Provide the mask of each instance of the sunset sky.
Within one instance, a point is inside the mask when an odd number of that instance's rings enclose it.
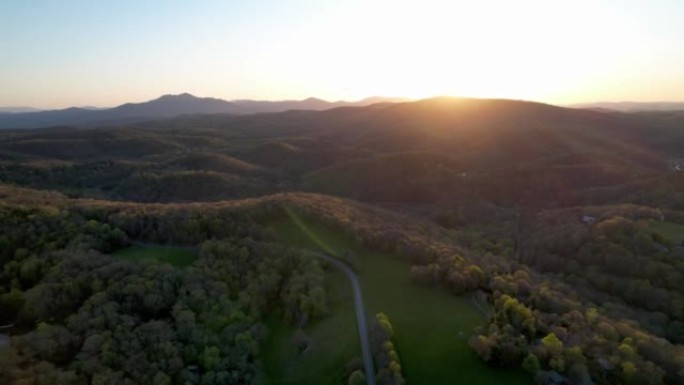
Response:
[[[164,94],[184,92],[227,99],[301,99],[312,96],[332,100],[353,100],[375,95],[419,98],[440,95],[517,98],[555,103],[602,101],[684,101],[684,0],[588,0],[368,1],[356,0],[334,1],[219,1],[119,0],[115,1],[1,0],[0,5],[0,106],[30,106],[42,108],[60,108],[77,105],[113,106],[130,101],[144,101]]]

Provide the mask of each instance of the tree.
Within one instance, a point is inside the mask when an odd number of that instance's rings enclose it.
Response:
[[[153,380],[153,385],[171,385],[172,382],[170,377],[166,374],[161,371],[158,371],[154,377]]]
[[[365,385],[366,383],[366,378],[364,373],[360,370],[356,370],[349,375],[348,384],[351,385]]]
[[[625,382],[630,383],[634,377],[637,371],[636,367],[633,362],[629,361],[626,361],[621,364],[622,370],[622,375]]]
[[[475,351],[485,362],[489,362],[492,357],[492,350],[496,344],[493,339],[482,335],[472,337],[469,341],[469,344]]]
[[[541,340],[542,344],[546,350],[550,355],[556,356],[561,354],[563,349],[563,344],[556,336],[554,332],[550,333]]]
[[[586,365],[581,363],[573,364],[568,371],[569,378],[573,381],[574,384],[581,385],[589,385],[593,384],[588,369]]]
[[[386,314],[385,314],[381,312],[376,315],[378,323],[381,329],[384,331],[385,335],[385,339],[391,339],[393,336],[393,328]]]
[[[15,317],[17,315],[23,304],[22,292],[16,288],[12,288],[10,292],[0,295],[0,322],[11,322]]]
[[[533,374],[540,370],[541,366],[539,361],[536,355],[532,353],[529,353],[527,357],[525,359],[522,364],[523,369]]]
[[[202,360],[203,366],[206,370],[212,370],[217,367],[219,363],[221,358],[219,349],[214,346],[204,348]]]

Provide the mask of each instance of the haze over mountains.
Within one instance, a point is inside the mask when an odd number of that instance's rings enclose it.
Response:
[[[187,93],[176,95],[165,95],[153,100],[141,103],[127,103],[110,109],[98,109],[87,107],[73,107],[65,109],[40,111],[26,107],[14,108],[9,107],[0,110],[0,128],[34,128],[61,125],[94,126],[112,124],[130,123],[159,118],[165,118],[189,114],[236,114],[236,115],[294,110],[321,110],[344,106],[362,106],[375,103],[399,101],[404,99],[392,98],[373,97],[354,102],[339,101],[331,102],[315,98],[310,98],[303,100],[269,101],[241,100],[228,101],[215,98],[200,98]]]
[[[408,98],[371,97],[354,102],[342,101],[331,102],[313,97],[301,100],[267,101],[241,99],[228,101],[222,99],[207,97],[197,97],[188,93],[175,95],[164,95],[156,99],[139,103],[128,103],[112,108],[85,106],[54,110],[43,110],[27,106],[11,107],[0,107],[0,129],[27,128],[35,128],[64,125],[88,127],[104,125],[133,123],[148,120],[196,114],[221,114],[244,115],[259,113],[283,112],[290,110],[305,110],[320,111],[338,107],[365,106],[377,103],[391,103],[408,101]],[[662,111],[675,111],[684,110],[684,102],[598,102],[575,104],[568,106],[574,108],[625,112]]]
[[[596,102],[594,103],[580,103],[571,105],[570,107],[590,109],[600,109],[627,112],[654,111],[661,111],[684,110],[684,102]]]
[[[14,107],[0,107],[0,114],[9,114],[20,113],[33,112],[37,112],[42,111],[41,109],[25,106],[18,106]]]
[[[504,191],[510,191],[505,201],[535,198],[549,204],[584,203],[574,191],[646,179],[667,171],[672,159],[682,158],[681,139],[670,131],[672,119],[662,115],[635,116],[567,108],[522,101],[441,97],[405,103],[384,103],[361,107],[343,107],[323,111],[295,110],[264,114],[196,114],[148,120],[135,125],[89,130],[70,128],[54,130],[7,131],[0,146],[0,158],[32,166],[15,170],[18,177],[5,175],[5,180],[19,181],[25,175],[43,172],[33,168],[32,161],[88,162],[107,161],[107,168],[118,169],[112,162],[121,162],[127,176],[120,175],[114,180],[129,180],[133,174],[168,176],[168,171],[191,162],[190,170],[227,173],[195,176],[216,178],[212,186],[220,186],[205,195],[193,195],[194,200],[227,199],[281,191],[283,186],[377,202],[440,201],[455,196],[462,197],[475,190],[467,187],[476,177],[479,194],[490,194],[493,200]],[[131,192],[109,191],[92,179],[90,193],[96,190],[108,198],[147,201],[183,201],[185,195],[174,195],[169,188],[163,190],[168,197],[159,199],[136,189]],[[227,103],[210,99],[204,106]],[[149,168],[149,162],[163,166]],[[531,180],[538,181],[523,188]],[[188,154],[189,160],[178,154]]]

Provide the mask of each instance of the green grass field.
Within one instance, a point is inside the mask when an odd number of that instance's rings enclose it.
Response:
[[[441,289],[420,287],[410,282],[409,265],[387,254],[371,252],[357,246],[339,234],[322,227],[300,220],[308,229],[303,231],[292,219],[286,218],[270,224],[284,241],[294,246],[309,248],[321,251],[325,247],[338,252],[347,249],[354,251],[358,256],[364,299],[369,315],[382,311],[387,314],[394,327],[396,344],[407,383],[412,384],[531,384],[531,378],[521,370],[500,370],[487,367],[468,346],[467,341],[475,327],[482,323],[482,316],[471,302],[469,296],[455,296]],[[334,342],[326,352],[336,357],[349,357],[349,348],[358,347],[355,334],[353,343],[345,345]],[[273,352],[268,352],[270,359],[264,362],[271,373],[277,373],[277,367],[288,364],[276,358]],[[346,318],[355,330],[351,304],[352,298],[350,294],[347,314],[337,313],[333,318]],[[329,375],[336,372],[317,371],[321,376],[316,383],[345,383],[329,381]],[[274,338],[284,340],[287,332],[279,329]],[[298,374],[285,372],[295,378]]]
[[[271,315],[266,322],[270,332],[267,344],[262,351],[262,357],[266,370],[267,384],[276,385],[341,385],[347,383],[345,367],[349,361],[360,354],[353,303],[352,289],[347,277],[337,270],[331,269],[326,273],[326,293],[328,294],[330,314],[326,317],[315,321],[303,329],[310,342],[310,347],[304,352],[298,352],[293,339],[293,328],[285,324],[277,314]]]
[[[170,264],[177,267],[184,267],[193,263],[197,257],[197,252],[190,249],[175,248],[171,247],[146,245],[134,245],[126,248],[118,250],[112,254],[123,259],[134,261],[156,261]]]
[[[649,224],[651,230],[676,243],[681,243],[684,239],[684,225],[679,224],[671,222],[661,221],[650,221]]]

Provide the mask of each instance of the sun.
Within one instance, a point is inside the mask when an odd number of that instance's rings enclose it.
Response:
[[[582,93],[586,88],[599,86],[601,77],[617,68],[607,58],[628,50],[626,39],[615,39],[607,51],[605,40],[597,39],[591,34],[603,25],[601,9],[594,9],[588,14],[581,8],[535,1],[512,2],[506,1],[427,1],[421,2],[364,2],[343,12],[331,12],[330,16],[293,35],[286,35],[283,40],[283,73],[302,75],[295,77],[309,79],[312,89],[333,90],[331,98],[351,98],[382,95],[422,98],[439,95],[449,95],[538,100],[558,100]],[[289,57],[305,57],[306,66],[295,60],[288,66]],[[557,14],[558,18],[538,18],[540,13]],[[302,40],[307,44],[297,45],[290,42]],[[582,19],[582,29],[573,21]]]

